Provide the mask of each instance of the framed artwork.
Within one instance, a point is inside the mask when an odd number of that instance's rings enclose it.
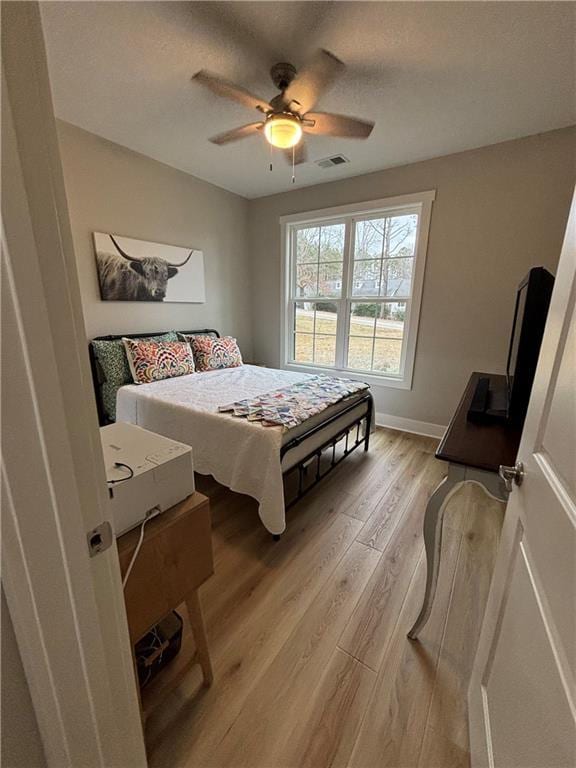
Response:
[[[139,240],[109,233],[93,232],[101,299],[105,301],[129,301],[205,303],[204,261],[202,251],[194,248],[174,246]]]

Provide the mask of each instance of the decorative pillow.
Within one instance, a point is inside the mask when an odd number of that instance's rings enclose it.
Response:
[[[193,352],[196,370],[201,372],[205,371],[235,367],[243,365],[241,354],[236,339],[227,336],[219,338],[206,335],[193,335],[186,337]]]
[[[132,376],[122,338],[114,340],[92,340],[91,345],[97,360],[100,365],[104,378],[101,385],[101,396],[104,413],[108,420],[115,421],[116,415],[116,400],[117,392],[120,387],[133,382]],[[147,340],[164,341],[177,341],[178,337],[174,330],[158,336],[146,337]]]
[[[122,338],[124,344],[134,383],[142,384],[178,376],[194,373],[195,369],[193,356],[189,344],[181,341],[168,341],[160,342],[153,340],[146,340]]]

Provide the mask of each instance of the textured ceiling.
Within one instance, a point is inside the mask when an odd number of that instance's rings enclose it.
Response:
[[[296,187],[364,173],[569,125],[576,122],[574,37],[576,4],[569,2],[207,2],[45,2],[41,4],[57,116],[87,130],[245,196],[256,197],[293,188],[290,169],[278,156],[272,173],[268,170],[269,150],[261,135],[221,148],[206,141],[213,134],[258,119],[258,113],[216,97],[189,81],[199,68],[209,68],[269,99],[276,93],[267,73],[273,62],[287,60],[299,68],[318,46],[331,50],[348,65],[345,75],[319,103],[318,109],[364,117],[377,122],[371,138],[364,142],[312,136],[306,138],[310,161],[297,169]],[[351,164],[323,170],[312,161],[338,153],[349,157]]]

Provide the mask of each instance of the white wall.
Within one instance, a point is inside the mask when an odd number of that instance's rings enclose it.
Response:
[[[244,354],[249,360],[252,350],[249,267],[247,229],[248,200],[59,120],[58,129],[82,298],[87,337],[111,333],[211,327],[238,338]],[[92,231],[111,232],[145,240],[199,248],[204,251],[206,278],[206,304],[196,304],[104,302],[100,300],[92,238]]]
[[[504,371],[517,285],[532,265],[542,265],[554,272],[560,253],[575,176],[575,129],[569,128],[436,159],[250,201],[250,247],[252,262],[252,298],[255,360],[273,366],[280,366],[280,275],[281,255],[279,218],[284,215],[432,189],[437,191],[432,217],[413,384],[411,391],[373,386],[377,412],[439,425],[447,425],[471,371],[500,372]]]

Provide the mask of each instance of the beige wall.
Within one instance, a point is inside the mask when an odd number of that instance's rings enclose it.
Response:
[[[517,285],[531,266],[542,265],[554,272],[560,252],[575,176],[575,128],[570,128],[405,166],[250,201],[250,238],[253,290],[253,324],[255,359],[272,366],[280,366],[280,216],[289,214],[432,189],[438,191],[433,208],[412,391],[373,387],[377,412],[442,425],[447,424],[471,371],[503,372]]]
[[[248,200],[63,122],[59,120],[58,129],[87,333],[89,337],[110,333],[213,327],[224,333],[237,336],[245,356],[251,356],[251,317],[247,230]],[[201,248],[204,252],[206,280],[206,304],[101,302],[99,293],[92,239],[92,231],[112,232],[145,240]]]

